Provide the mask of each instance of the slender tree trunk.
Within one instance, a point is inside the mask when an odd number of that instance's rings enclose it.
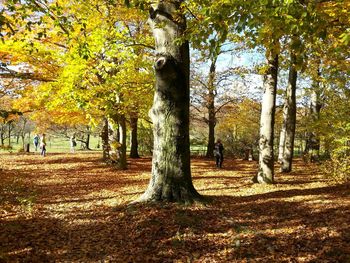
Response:
[[[22,141],[22,147],[25,151],[26,150],[25,147],[25,130],[27,122],[27,121],[24,117],[23,119],[23,124],[20,134]]]
[[[321,94],[320,84],[319,82],[320,72],[318,69],[317,76],[318,77],[314,77],[312,85],[312,89],[311,100],[309,111],[310,118],[312,122],[316,122],[319,120],[320,116],[320,112],[322,107]],[[312,161],[319,158],[320,143],[320,139],[318,134],[314,131],[311,130],[307,132],[306,137],[306,143],[305,147],[304,154],[308,154],[310,150],[314,150],[317,154],[312,153],[311,158],[310,156],[311,160]]]
[[[286,137],[286,121],[285,121],[287,118],[287,107],[285,107],[286,102],[286,98],[283,107],[283,120],[281,129],[280,133],[279,142],[278,160],[282,165],[282,161],[284,153],[284,149]]]
[[[273,148],[274,136],[275,110],[276,90],[277,84],[278,62],[278,56],[269,54],[267,58],[268,69],[264,76],[264,93],[262,103],[260,126],[259,153],[259,170],[257,175],[253,179],[254,182],[271,184],[274,183],[274,152]]]
[[[123,170],[127,169],[126,150],[126,120],[125,115],[121,114],[114,114],[110,116],[113,123],[111,123],[110,127],[113,131],[114,132],[110,135],[111,147],[111,152],[110,157],[112,163],[115,164],[118,169],[122,169]]]
[[[126,150],[127,149],[126,144],[126,132],[127,134],[126,127],[126,121],[125,114],[124,116],[123,114],[119,116],[119,130],[120,146],[118,150],[119,150],[119,155],[118,168],[123,170],[127,169],[127,165]]]
[[[287,114],[284,120],[286,128],[285,142],[282,161],[281,168],[281,172],[290,172],[292,169],[292,163],[294,152],[294,144],[296,121],[296,86],[297,78],[296,61],[296,57],[295,53],[291,50],[291,55],[288,84],[287,88],[286,97],[286,101],[284,106]]]
[[[91,128],[89,126],[85,127],[87,128],[87,136],[85,142],[86,148],[87,150],[91,150],[90,145],[91,132]]]
[[[24,132],[21,136],[22,144],[22,148],[25,149],[25,136]]]
[[[211,157],[215,156],[213,154],[215,142],[215,132],[216,120],[214,111],[215,111],[214,105],[210,105],[208,109],[209,110],[208,129],[209,130],[208,137],[208,141],[207,148],[206,157]]]
[[[7,125],[5,121],[4,122],[1,128],[1,143],[3,147],[5,144],[6,138],[7,138],[6,134],[7,132],[6,127]]]
[[[11,138],[12,126],[11,128],[12,124],[11,122],[12,121],[8,122],[8,145],[10,148],[11,144]]]
[[[215,130],[216,122],[215,101],[215,88],[214,83],[216,67],[216,59],[215,57],[212,61],[210,68],[208,82],[208,99],[207,103],[208,115],[208,130],[209,128],[208,137],[208,141],[206,157],[212,157],[214,156],[213,152],[215,143]]]
[[[138,158],[140,157],[138,153],[138,137],[137,139],[138,133],[138,118],[136,113],[135,115],[134,115],[130,117],[131,135],[131,139],[130,154],[130,158]]]
[[[102,151],[103,156],[103,160],[105,161],[109,161],[110,158],[109,153],[110,149],[109,140],[109,128],[108,119],[105,117],[103,120],[103,125],[101,133]]]
[[[189,120],[189,43],[186,41],[180,44],[175,40],[184,34],[186,27],[185,16],[181,14],[180,7],[182,1],[176,0],[174,1],[158,1],[150,10],[150,24],[153,30],[156,46],[156,58],[154,67],[156,72],[156,85],[154,101],[150,114],[153,122],[154,142],[154,146],[152,164],[152,175],[147,189],[138,201],[172,201],[189,203],[201,197],[193,186],[191,175],[190,164]]]
[[[1,125],[1,135],[0,133],[1,141],[1,146],[4,146],[5,138],[5,125]]]

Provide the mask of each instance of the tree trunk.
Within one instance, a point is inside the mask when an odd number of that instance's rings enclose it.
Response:
[[[208,115],[208,127],[209,131],[208,136],[208,141],[206,157],[214,157],[213,150],[214,152],[215,138],[216,114],[215,109],[215,88],[214,83],[216,67],[216,59],[215,57],[212,61],[210,68],[209,74],[208,85],[208,99],[207,103]]]
[[[282,161],[281,168],[281,172],[290,172],[292,169],[292,163],[294,151],[294,144],[296,121],[296,84],[297,78],[296,61],[296,57],[295,53],[291,50],[291,56],[289,72],[288,84],[286,94],[286,99],[284,107],[286,108],[285,112],[287,113],[284,120],[286,130],[285,137],[285,141]]]
[[[137,115],[135,115],[130,117],[131,135],[131,139],[130,154],[130,158],[138,158],[140,157],[138,153],[138,137],[137,139],[138,131],[138,119]]]
[[[311,103],[310,104],[309,114],[313,122],[317,122],[319,120],[320,116],[320,112],[322,107],[321,94],[320,85],[319,81],[320,73],[318,69],[317,76],[318,77],[314,77],[312,85]],[[306,139],[306,143],[305,147],[304,154],[308,154],[310,150],[314,150],[317,154],[312,153],[310,159],[312,160],[310,161],[317,160],[319,157],[320,143],[320,139],[318,134],[314,131],[311,131],[313,130],[307,132]]]
[[[109,140],[109,130],[108,119],[105,117],[103,120],[103,125],[101,133],[102,151],[103,156],[103,160],[105,161],[109,161],[110,158],[109,153],[110,149]]]
[[[24,132],[21,136],[22,144],[22,148],[25,149],[25,136]]]
[[[156,85],[154,101],[150,114],[153,122],[154,144],[152,167],[152,175],[147,189],[138,201],[172,201],[189,203],[201,198],[193,185],[191,176],[190,163],[189,122],[189,44],[187,40],[180,44],[176,39],[184,34],[186,27],[185,15],[181,14],[180,6],[182,1],[176,0],[174,1],[160,1],[151,7],[150,12],[150,24],[152,28],[156,46],[156,58],[154,67],[156,72]]]
[[[91,150],[90,145],[91,131],[90,127],[89,126],[85,127],[87,128],[87,136],[85,142],[86,148],[87,150]]]
[[[8,122],[8,146],[11,147],[11,136],[12,129],[11,125],[12,127],[12,122],[10,122],[12,121]]]
[[[215,142],[215,132],[216,120],[214,111],[215,109],[213,104],[209,109],[208,107],[209,112],[208,127],[209,131],[208,136],[208,141],[207,148],[206,157],[212,157],[215,155],[213,154]]]
[[[261,183],[266,183],[270,184],[274,183],[274,152],[273,148],[274,136],[275,110],[276,90],[277,84],[278,62],[278,56],[276,55],[269,54],[267,58],[268,67],[267,71],[264,76],[264,93],[262,102],[262,106],[260,124],[259,154],[259,170],[257,175],[253,179],[254,182]]]
[[[113,132],[113,133],[110,134],[111,149],[110,158],[111,163],[113,163],[118,169],[122,169],[123,170],[127,169],[126,152],[126,119],[124,115],[122,114],[114,114],[110,116],[112,121],[109,126]]]
[[[283,120],[281,129],[280,134],[279,140],[278,157],[278,162],[282,164],[283,157],[284,155],[284,151],[286,136],[286,127],[287,111],[287,107],[285,106],[287,102],[286,103],[286,98],[283,107]],[[285,95],[286,97],[286,94]]]
[[[126,121],[125,114],[124,116],[123,114],[119,116],[119,130],[120,146],[118,150],[119,150],[119,155],[118,168],[123,170],[127,169],[127,165],[126,150],[127,149],[126,144]]]
[[[1,126],[1,131],[0,135],[1,139],[1,146],[4,146],[5,138],[5,124],[4,124],[2,125]]]
[[[24,117],[23,119],[23,124],[20,134],[22,141],[22,146],[24,150],[26,150],[25,145],[25,134],[26,136],[25,130],[27,122],[27,121]]]

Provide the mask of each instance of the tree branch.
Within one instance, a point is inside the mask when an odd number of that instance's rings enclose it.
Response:
[[[227,101],[221,105],[216,109],[215,113],[216,115],[219,111],[220,112],[221,109],[225,106],[235,101],[233,100],[235,99],[232,99]]]
[[[35,75],[36,74],[30,73],[25,73],[10,71],[12,72],[1,72],[0,75],[0,79],[7,79],[11,78],[24,79],[36,81],[47,82],[53,82],[57,80],[53,79],[50,79]]]

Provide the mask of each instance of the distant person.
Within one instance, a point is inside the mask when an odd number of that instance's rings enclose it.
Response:
[[[39,145],[39,140],[40,138],[38,134],[36,134],[33,139],[33,142],[35,149],[36,152]]]
[[[224,149],[223,144],[222,144],[220,139],[218,139],[214,146],[214,155],[216,159],[216,167],[221,168],[222,168],[223,159],[224,159],[223,155],[223,151]]]
[[[40,140],[41,138],[40,147],[41,151],[41,155],[45,157],[46,155],[46,135],[44,134],[43,133],[41,137]]]
[[[75,152],[75,148],[77,145],[77,143],[74,134],[70,139],[70,144],[71,148],[70,146],[70,150],[73,154]]]

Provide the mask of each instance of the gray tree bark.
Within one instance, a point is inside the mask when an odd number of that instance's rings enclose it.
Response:
[[[294,144],[296,121],[296,86],[297,78],[296,61],[296,57],[295,52],[291,51],[290,65],[289,72],[288,84],[286,92],[286,98],[284,106],[286,114],[284,121],[285,125],[285,141],[284,145],[283,156],[281,166],[281,172],[290,172],[292,169],[292,163],[294,152]]]
[[[259,154],[259,168],[258,173],[253,179],[254,182],[261,183],[266,183],[270,184],[274,183],[274,152],[273,148],[274,134],[275,112],[276,89],[277,87],[278,60],[278,56],[270,53],[267,57],[267,62],[268,68],[264,76],[264,81],[263,85],[264,89],[264,93],[262,102],[262,106],[260,124]]]
[[[124,116],[123,114],[119,116],[119,124],[120,144],[119,153],[119,157],[118,168],[123,170],[127,169],[127,164],[126,149],[127,151],[126,142],[126,136],[127,132],[126,125],[126,121],[125,114]]]
[[[156,46],[156,58],[154,67],[156,74],[156,86],[154,100],[150,115],[153,122],[154,144],[152,164],[152,175],[147,189],[138,201],[170,201],[190,203],[201,198],[193,185],[191,176],[190,163],[189,124],[189,44],[187,40],[180,43],[176,40],[184,35],[186,24],[185,16],[181,14],[180,7],[182,1],[176,0],[174,1],[159,1],[150,8],[150,18],[149,22],[152,28]]]
[[[287,107],[284,106],[287,103],[285,98],[283,108],[283,120],[281,129],[280,134],[279,140],[278,157],[278,161],[281,165],[282,163],[282,161],[284,153],[284,149],[286,137],[286,121],[285,121],[287,117]],[[286,94],[285,95],[286,97]]]

